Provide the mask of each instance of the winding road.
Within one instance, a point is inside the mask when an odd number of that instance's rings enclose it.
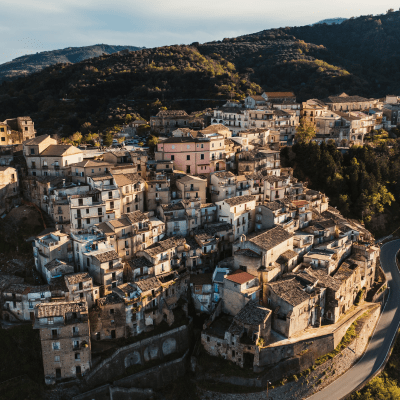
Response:
[[[400,274],[397,267],[395,257],[400,248],[400,240],[396,240],[387,243],[381,247],[381,256],[380,254],[381,265],[387,277],[390,290],[389,296],[366,351],[362,357],[353,367],[331,384],[306,400],[337,400],[345,398],[367,379],[376,373],[383,364],[390,349],[400,323]]]

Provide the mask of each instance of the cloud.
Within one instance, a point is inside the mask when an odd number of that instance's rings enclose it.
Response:
[[[275,0],[217,0],[204,0],[195,2],[186,0],[148,0],[144,1],[110,0],[2,0],[2,22],[0,26],[0,64],[18,56],[26,49],[26,53],[75,46],[81,46],[99,43],[129,45],[152,47],[170,44],[190,43],[194,41],[205,42],[283,26],[297,26],[313,23],[326,18],[355,16],[365,14],[373,14],[385,12],[390,6],[391,0],[383,0],[369,4],[362,0],[337,0],[333,2],[325,0],[285,0],[279,2]]]

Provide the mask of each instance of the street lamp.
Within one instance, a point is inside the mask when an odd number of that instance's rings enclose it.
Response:
[[[266,400],[269,400],[269,393],[268,395],[269,391],[269,385],[272,383],[268,381],[267,382],[267,395]]]

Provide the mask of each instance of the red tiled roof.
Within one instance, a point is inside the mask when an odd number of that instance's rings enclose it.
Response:
[[[295,97],[294,93],[292,92],[265,92],[265,93],[268,97],[269,98],[278,98],[291,97]]]
[[[306,200],[295,200],[297,201],[292,201],[292,204],[297,207],[301,207],[308,204],[308,201]]]
[[[233,282],[240,284],[246,283],[246,282],[250,281],[256,277],[246,272],[241,270],[236,270],[238,271],[235,271],[231,274],[225,277],[227,279]]]

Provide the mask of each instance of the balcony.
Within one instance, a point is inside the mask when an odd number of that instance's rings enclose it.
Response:
[[[185,188],[185,191],[198,191],[201,189],[198,187],[192,187],[188,188]]]
[[[43,165],[42,168],[42,170],[48,170],[49,167],[47,165]]]
[[[55,165],[54,168],[56,170],[60,170],[60,166],[59,165]]]

